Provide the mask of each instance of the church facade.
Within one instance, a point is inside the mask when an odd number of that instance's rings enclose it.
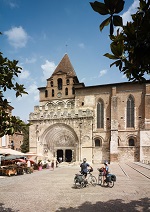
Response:
[[[29,141],[30,151],[43,155],[44,159],[62,158],[62,161],[70,162],[81,161],[85,156],[90,163],[101,163],[105,160],[110,162],[141,161],[145,160],[150,161],[150,81],[141,84],[128,82],[93,86],[85,86],[84,83],[80,83],[68,56],[66,53],[48,80],[46,86],[39,88],[39,105],[34,107],[34,111],[30,113],[29,118],[30,125],[29,136]]]

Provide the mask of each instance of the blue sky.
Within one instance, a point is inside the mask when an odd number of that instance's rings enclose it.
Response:
[[[19,116],[22,120],[27,121],[29,118],[29,113],[34,111],[34,106],[39,104],[39,94],[38,87],[46,86],[46,79],[50,77],[52,73],[66,52],[68,55],[80,82],[84,82],[86,86],[123,82],[128,80],[119,71],[115,66],[110,69],[110,65],[112,61],[103,56],[104,53],[110,52],[109,45],[109,37],[108,39],[109,27],[100,32],[99,27],[100,24],[105,18],[94,12],[89,3],[95,1],[83,0],[4,0],[0,0],[0,20],[1,26],[0,30],[3,34],[0,40],[0,50],[4,56],[12,60],[19,60],[19,66],[23,69],[17,80],[17,82],[24,85],[28,94],[16,99],[15,94],[12,90],[5,95],[15,109],[13,111],[13,115]],[[126,0],[125,3],[124,11],[121,13],[125,21],[130,20],[131,16],[130,15],[135,12],[138,5],[139,0]]]

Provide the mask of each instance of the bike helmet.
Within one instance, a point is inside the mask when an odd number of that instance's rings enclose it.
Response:
[[[104,164],[107,165],[108,165],[108,161],[105,161]]]

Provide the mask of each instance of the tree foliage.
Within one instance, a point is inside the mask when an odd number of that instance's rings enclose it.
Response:
[[[109,58],[115,60],[110,66],[116,65],[123,74],[125,74],[129,81],[137,81],[142,82],[146,80],[144,74],[150,74],[150,0],[139,0],[139,6],[136,13],[131,15],[133,21],[127,22],[124,26],[123,23],[122,17],[117,14],[123,10],[125,1],[121,0],[104,0],[104,3],[96,1],[93,3],[91,2],[90,4],[94,11],[99,13],[101,15],[109,15],[109,17],[103,21],[100,25],[100,31],[102,31],[105,26],[110,25],[110,34],[109,36],[111,41],[110,48],[112,53],[107,53],[103,55]],[[114,27],[118,27],[116,35],[114,35]]]
[[[11,107],[9,104],[8,100],[4,97],[4,93],[9,89],[10,90],[14,90],[16,97],[21,96],[23,95],[21,94],[27,94],[27,92],[25,90],[24,85],[20,84],[17,83],[15,79],[16,78],[17,78],[19,73],[21,73],[21,67],[17,66],[18,62],[19,61],[14,60],[12,61],[7,58],[8,57],[3,57],[3,55],[1,51],[0,53],[0,137],[1,137],[7,134],[10,135],[14,134],[14,132],[21,132],[22,130],[26,125],[23,121],[14,116],[11,116],[10,113]]]
[[[23,134],[23,144],[21,146],[21,152],[25,153],[28,152],[29,152],[29,127],[27,124],[26,127],[25,126],[22,132]]]

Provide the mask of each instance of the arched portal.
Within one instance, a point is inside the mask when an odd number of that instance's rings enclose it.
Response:
[[[79,152],[78,143],[78,138],[75,132],[71,127],[66,124],[61,123],[57,123],[53,125],[46,129],[41,138],[45,147],[48,149],[48,156],[51,157],[56,157],[56,159],[58,159],[62,157],[62,161],[64,161],[69,162],[78,160],[78,154],[79,156],[78,150]]]

